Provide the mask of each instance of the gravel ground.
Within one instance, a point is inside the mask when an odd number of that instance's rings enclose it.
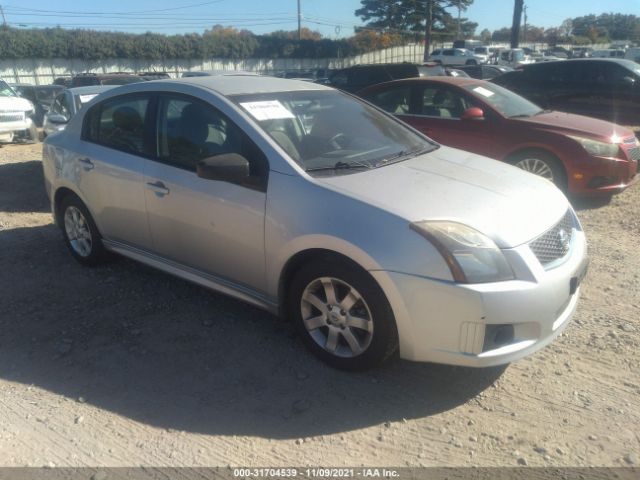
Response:
[[[51,219],[42,180],[39,145],[11,145],[0,149],[0,416],[0,466],[278,466],[307,465],[330,466],[517,466],[638,466],[640,447],[640,258],[638,254],[640,187],[631,188],[608,203],[580,201],[576,206],[589,240],[591,265],[575,319],[558,341],[531,357],[506,367],[480,370],[396,361],[381,369],[362,374],[350,374],[329,369],[306,352],[287,323],[244,304],[123,259],[93,270],[74,263]]]

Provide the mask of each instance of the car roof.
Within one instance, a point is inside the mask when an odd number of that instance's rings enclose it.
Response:
[[[548,65],[561,63],[564,64],[569,64],[581,62],[588,63],[605,62],[616,63],[622,66],[630,68],[636,66],[635,62],[626,59],[620,58],[581,58],[579,59],[569,59],[565,60],[544,62],[532,64],[528,64],[523,66],[524,69],[536,68],[536,66],[541,65]]]
[[[117,87],[114,85],[109,86],[97,85],[93,85],[91,86],[76,87],[67,89],[71,94],[76,95],[82,95],[87,94],[100,93],[111,89]]]
[[[171,85],[174,84],[188,84],[213,90],[225,96],[246,94],[269,93],[292,91],[327,90],[334,90],[334,89],[323,85],[305,81],[279,78],[275,77],[250,75],[222,75],[216,76],[185,77],[177,79],[171,79],[157,80],[150,82],[156,85],[163,84]],[[144,90],[145,83],[131,85],[137,85],[137,89]]]

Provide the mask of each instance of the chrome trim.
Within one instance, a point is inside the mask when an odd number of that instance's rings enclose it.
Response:
[[[278,314],[278,303],[258,292],[245,286],[237,284],[228,280],[212,275],[136,247],[131,246],[121,242],[103,239],[104,246],[109,250],[165,272],[195,283],[215,291],[246,302],[275,314]]]

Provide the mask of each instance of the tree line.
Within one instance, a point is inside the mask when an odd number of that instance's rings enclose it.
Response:
[[[325,38],[318,32],[303,27],[301,39],[297,38],[298,31],[278,31],[264,35],[256,35],[249,31],[217,25],[201,34],[166,35],[149,32],[142,34],[76,29],[51,28],[35,29],[0,28],[0,59],[51,58],[99,60],[110,58],[139,59],[147,60],[224,58],[229,59],[264,58],[331,58],[351,56],[404,43],[402,36],[392,33],[382,33],[364,29],[349,38],[334,40]]]

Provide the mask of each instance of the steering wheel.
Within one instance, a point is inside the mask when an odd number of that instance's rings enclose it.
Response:
[[[329,139],[329,142],[332,147],[336,149],[343,149],[347,146],[349,141],[349,137],[343,133],[338,133]]]

